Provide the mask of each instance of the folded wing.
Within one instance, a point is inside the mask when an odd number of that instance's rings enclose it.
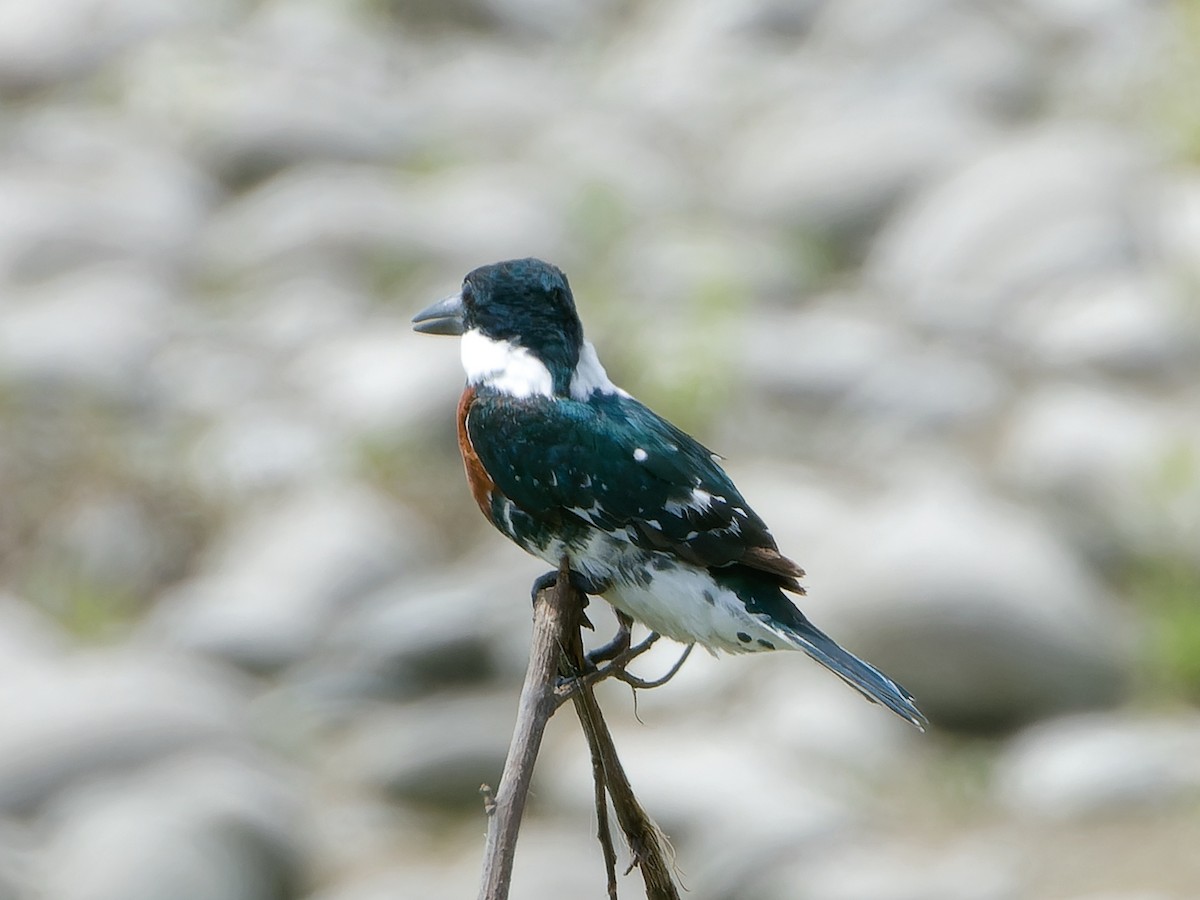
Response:
[[[549,524],[574,520],[613,533],[622,531],[640,548],[670,553],[686,562],[705,567],[740,565],[772,575],[783,588],[802,593],[798,580],[804,571],[781,554],[765,523],[749,507],[709,450],[637,401],[622,395],[594,395],[590,401],[537,397],[517,399],[497,394],[480,394],[470,408],[466,424],[473,447],[499,490],[527,515]]]

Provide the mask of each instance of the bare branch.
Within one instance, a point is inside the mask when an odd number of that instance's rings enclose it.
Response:
[[[603,760],[595,746],[590,746],[594,789],[594,798],[597,817],[597,836],[601,845],[606,871],[608,900],[618,900],[617,887],[616,854],[613,843],[608,813],[606,780]]]
[[[581,633],[576,629],[566,634],[570,643],[564,644],[563,675],[573,679],[575,689],[571,696],[594,759],[599,759],[603,767],[603,776],[616,816],[633,856],[633,864],[640,868],[645,886],[647,900],[679,900],[668,859],[666,838],[641,806],[634,793],[618,757],[612,737],[604,720],[590,683],[581,674],[585,667]],[[659,636],[653,633],[646,641],[625,653],[644,652]],[[622,654],[609,665],[616,665]]]
[[[546,724],[557,706],[554,690],[564,636],[568,633],[568,619],[573,620],[573,633],[578,634],[581,607],[571,590],[566,557],[560,565],[557,587],[540,591],[535,600],[530,658],[519,702],[516,724],[499,786],[491,800],[479,900],[507,900],[518,833],[537,756]]]
[[[617,900],[616,856],[609,824],[607,794],[632,854],[634,864],[641,870],[648,900],[679,900],[667,854],[669,843],[636,800],[591,687],[596,680],[624,674],[624,665],[646,651],[658,638],[657,633],[615,657],[607,667],[587,674],[581,634],[585,597],[570,585],[568,559],[561,559],[556,588],[539,590],[534,605],[534,622],[529,664],[519,703],[518,716],[500,784],[494,795],[488,787],[481,788],[489,821],[479,900],[504,900],[508,898],[519,827],[544,729],[551,715],[568,696],[573,700],[591,752],[599,837],[605,859],[608,900]],[[669,680],[687,658],[687,652],[659,682],[635,682],[651,685]],[[568,683],[565,687],[556,687],[556,671]]]

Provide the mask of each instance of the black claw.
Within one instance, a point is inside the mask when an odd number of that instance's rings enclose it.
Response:
[[[557,585],[558,570],[551,570],[537,577],[534,581],[531,588],[531,602],[536,603],[536,599],[538,594],[541,590],[551,588]]]
[[[607,589],[607,585],[593,580],[573,569],[570,573],[570,584],[584,596],[583,606],[587,608],[589,595],[600,595]],[[536,601],[537,595],[541,590],[557,586],[558,570],[553,570],[535,578],[531,590],[531,600]]]

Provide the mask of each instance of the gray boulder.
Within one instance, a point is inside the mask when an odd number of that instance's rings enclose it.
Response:
[[[302,838],[297,797],[280,777],[258,765],[228,757],[187,757],[129,777],[91,785],[62,798],[46,817],[51,834],[42,854],[41,896],[51,900],[159,900],[167,896],[185,900],[286,900],[298,896],[302,878]]]
[[[1038,516],[950,480],[935,477],[884,496],[878,502],[859,507],[844,531],[826,545],[810,567],[822,580],[810,582],[813,596],[804,607],[844,641],[849,648],[866,656],[904,684],[935,723],[954,728],[983,729],[1009,727],[1060,711],[1109,705],[1122,694],[1130,648],[1128,628],[1104,588]]]
[[[1126,714],[1094,714],[1054,720],[1032,727],[1012,740],[997,763],[992,788],[997,803],[1018,816],[1035,819],[1075,820],[1111,817],[1172,807],[1186,809],[1200,798],[1200,718],[1193,716],[1175,717]]]

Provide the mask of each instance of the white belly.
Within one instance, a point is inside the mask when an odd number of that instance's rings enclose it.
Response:
[[[625,541],[597,530],[584,546],[569,551],[572,568],[596,581],[613,585],[601,595],[610,604],[652,630],[681,643],[697,643],[709,649],[737,653],[791,648],[789,642],[757,616],[748,612],[742,600],[732,591],[716,583],[706,570],[680,561],[667,554],[642,550]],[[562,554],[562,546],[550,546],[537,554],[555,565]]]

